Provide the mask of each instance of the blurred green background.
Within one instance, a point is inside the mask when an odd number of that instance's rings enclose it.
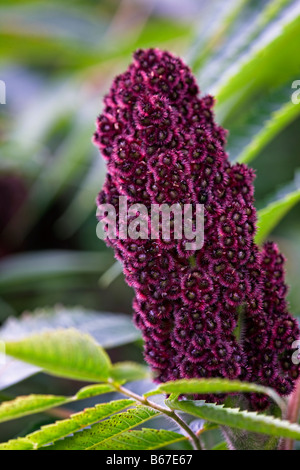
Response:
[[[228,150],[231,159],[235,159],[259,132],[274,111],[290,104],[292,82],[300,78],[300,2],[285,0],[232,0],[228,1],[174,0],[90,0],[58,1],[0,0],[0,78],[6,85],[6,103],[0,106],[0,322],[34,308],[58,305],[82,306],[88,309],[131,314],[132,290],[126,286],[119,264],[115,262],[112,250],[96,237],[95,199],[104,181],[105,165],[91,142],[96,116],[101,113],[102,99],[115,75],[125,70],[136,48],[156,47],[169,50],[185,59],[196,74],[201,91],[217,93],[216,119],[229,130]],[[268,202],[290,190],[300,188],[300,119],[298,110],[259,148],[250,164],[256,171],[256,203],[259,210]],[[287,279],[290,285],[289,298],[292,312],[300,316],[300,204],[283,218],[271,235],[279,244],[287,259]],[[13,394],[56,387],[64,394],[62,381],[37,375],[8,392]],[[142,360],[141,349],[136,344],[114,354]],[[12,425],[9,438],[16,433]]]

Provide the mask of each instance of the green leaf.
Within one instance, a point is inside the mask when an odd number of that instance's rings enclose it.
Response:
[[[215,2],[210,4],[209,12],[203,11],[201,15],[201,21],[198,29],[199,33],[190,50],[188,56],[188,63],[196,70],[200,68],[206,60],[213,56],[230,32],[235,23],[235,21],[249,0],[231,0],[225,3],[221,1]]]
[[[259,100],[254,102],[253,106],[249,105],[235,125],[231,125],[227,148],[231,160],[235,160],[241,163],[248,163],[255,159],[268,143],[287,126],[299,116],[300,112],[300,104],[293,104],[291,101],[291,84],[290,81],[287,85],[273,93],[265,93],[263,97]]]
[[[102,347],[106,348],[115,347],[135,341],[141,337],[139,331],[134,327],[131,316],[123,314],[87,310],[82,307],[68,308],[60,306],[46,309],[39,309],[32,313],[27,312],[19,318],[10,317],[0,329],[0,340],[9,341],[16,341],[29,335],[46,329],[67,328],[75,328],[84,333],[90,334]],[[6,361],[6,365],[5,374],[0,374],[0,389],[6,388],[41,370],[31,365],[12,359]]]
[[[223,34],[219,39],[215,53],[207,58],[207,62],[200,71],[201,77],[202,89],[210,88],[214,83],[225,75],[227,70],[234,64],[239,61],[243,54],[248,51],[253,44],[265,30],[269,30],[273,23],[278,20],[280,14],[282,15],[284,11],[289,4],[295,3],[295,0],[270,0],[263,9],[260,2],[247,2],[240,12],[237,18],[227,30],[227,34]],[[239,13],[239,4],[235,12]],[[201,58],[202,53],[198,52]]]
[[[300,190],[297,190],[270,204],[264,208],[258,211],[258,219],[257,223],[258,229],[255,239],[256,244],[262,244],[264,241],[280,221],[288,212],[290,210],[300,201]]]
[[[140,364],[133,362],[127,361],[116,363],[111,367],[110,373],[110,377],[117,382],[126,382],[144,379],[150,377],[150,372],[148,368]]]
[[[103,404],[99,404],[92,408],[85,409],[84,411],[71,415],[69,419],[62,420],[42,427],[41,429],[30,434],[24,438],[12,440],[6,443],[0,444],[0,450],[12,450],[17,447],[21,449],[24,444],[24,449],[29,446],[32,448],[36,449],[60,439],[95,423],[134,404],[134,400],[123,399]]]
[[[266,25],[282,11],[285,7],[294,2],[291,0],[272,0],[274,1],[269,1],[267,5],[263,11],[259,22],[261,29]]]
[[[288,437],[294,439],[300,439],[300,426],[291,423],[287,421],[254,412],[242,411],[237,408],[225,408],[224,405],[217,405],[200,401],[174,401],[166,400],[166,404],[171,408],[175,410],[179,410],[200,418],[222,425],[253,432],[265,434],[277,437]]]
[[[17,342],[6,342],[6,353],[18,359],[32,364],[42,368],[51,373],[58,376],[88,381],[104,381],[108,378],[110,365],[110,361],[104,350],[96,343],[92,337],[86,334],[82,334],[73,329],[59,329],[61,330],[47,331],[39,334],[35,334]]]
[[[121,434],[126,431],[151,419],[159,414],[157,411],[145,406],[137,406],[136,408],[130,409],[128,411],[112,416],[111,418],[100,423],[95,424],[89,429],[87,429],[82,432],[57,443],[46,449],[53,450],[95,450],[98,446],[111,438]]]
[[[80,400],[92,397],[111,392],[115,391],[114,387],[112,385],[108,384],[93,384],[95,385],[90,385],[83,388],[78,391],[76,395],[76,399]]]
[[[273,389],[252,383],[242,382],[235,380],[217,379],[182,379],[180,380],[167,382],[159,385],[158,390],[170,394],[170,393],[181,394],[208,394],[229,393],[238,392],[243,393],[247,392],[254,393],[262,393],[267,395],[275,401],[284,411],[285,405],[283,401],[277,393]]]
[[[222,442],[221,442],[213,447],[211,450],[229,450],[226,442],[224,441]]]
[[[12,440],[6,443],[1,443],[0,446],[0,450],[34,450],[34,445],[29,441],[25,438],[21,438],[13,440]]]
[[[278,133],[299,116],[300,112],[300,104],[286,103],[278,110],[272,115],[260,132],[256,134],[255,138],[245,147],[237,159],[240,163],[248,163],[254,159],[258,154]]]
[[[161,392],[161,391],[157,389],[154,389],[149,391],[145,393],[143,393],[144,398],[145,397],[149,397],[157,395],[163,392]]]
[[[59,406],[69,400],[65,397],[61,396],[45,395],[36,395],[32,394],[27,396],[20,396],[13,400],[7,401],[0,404],[0,422],[8,421],[14,419],[18,418],[35,413],[41,412],[53,407]]]
[[[115,391],[115,388],[109,384],[93,384],[81,389],[73,396],[68,397],[66,396],[42,395],[36,395],[32,394],[27,396],[20,396],[15,399],[6,401],[0,404],[0,422],[8,421],[14,419],[44,411],[60,405],[88,398]]]
[[[121,435],[110,439],[102,443],[95,447],[95,450],[149,450],[161,448],[181,441],[187,440],[187,437],[171,431],[143,428],[142,430],[132,431],[122,433]]]
[[[240,106],[240,109],[247,101],[251,103],[251,97],[257,95],[258,91],[264,92],[266,89],[278,87],[292,79],[296,76],[300,67],[300,60],[298,52],[300,45],[300,5],[296,2],[275,22],[268,28],[266,28],[260,36],[249,49],[237,60],[232,62],[232,64],[222,77],[218,84],[209,91],[216,96],[218,101],[218,112],[222,120]]]

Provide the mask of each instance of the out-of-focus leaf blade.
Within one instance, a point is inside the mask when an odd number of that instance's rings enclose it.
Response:
[[[256,235],[255,240],[257,244],[262,244],[264,241],[280,221],[300,200],[300,189],[288,194],[284,197],[270,204],[264,208],[258,211],[258,220],[257,224],[258,228],[258,231]]]
[[[64,404],[101,395],[107,393],[115,391],[115,388],[109,384],[96,384],[84,387],[73,396],[37,395],[33,394],[25,396],[18,396],[17,398],[7,401],[2,402],[0,405],[0,422],[11,421],[9,420],[20,418],[24,416],[35,414]]]
[[[124,361],[125,362],[114,363],[110,371],[110,377],[117,382],[126,382],[140,380],[150,377],[150,372],[148,368],[140,364],[134,362]]]
[[[96,152],[94,147],[91,142],[91,137],[94,131],[94,121],[93,117],[96,116],[99,106],[92,100],[87,99],[85,105],[81,106],[79,115],[74,120],[71,130],[60,145],[51,159],[48,159],[47,164],[42,168],[32,186],[24,205],[20,209],[18,213],[18,224],[21,219],[23,222],[19,235],[19,241],[26,236],[39,218],[61,192],[68,187],[69,184],[80,175],[86,174]],[[9,237],[11,232],[15,233],[15,227],[16,221],[14,220],[4,229],[4,236]]]
[[[239,120],[231,125],[228,141],[227,148],[231,160],[236,160],[241,163],[250,163],[264,148],[270,141],[299,116],[300,112],[300,105],[293,104],[291,100],[291,83],[289,83],[272,93],[266,92],[262,98],[255,101],[253,106],[248,106],[247,111],[244,111]]]
[[[239,107],[260,91],[273,87],[281,86],[284,83],[296,76],[300,67],[300,60],[298,52],[300,45],[300,3],[295,3],[288,9],[286,13],[275,22],[261,34],[249,49],[235,62],[231,66],[216,85],[209,91],[217,96],[219,117],[223,120],[239,106]]]
[[[122,264],[118,261],[117,261],[100,277],[99,282],[99,284],[101,288],[105,288],[109,287],[112,282],[122,273],[123,269]]]
[[[105,32],[105,26],[100,15],[95,15],[95,11],[86,5],[84,7],[68,5],[68,7],[58,3],[41,5],[36,2],[22,2],[17,5],[1,5],[0,13],[1,45],[3,42],[2,60],[15,56],[20,61],[25,60],[42,64],[52,61],[53,64],[65,66],[70,65],[85,65],[96,61],[97,54]]]
[[[273,138],[300,115],[300,104],[294,104],[290,101],[283,104],[280,108],[273,112],[269,118],[264,124],[257,134],[255,134],[246,146],[240,147],[241,149],[236,161],[242,163],[248,163],[252,161]]]
[[[17,290],[23,286],[34,285],[41,280],[55,278],[58,276],[69,276],[94,274],[98,274],[108,269],[112,263],[112,257],[110,253],[70,251],[56,250],[49,250],[49,251],[19,254],[7,257],[0,261],[0,291],[7,292],[10,290]]]
[[[41,412],[53,407],[66,403],[67,399],[66,397],[50,395],[29,395],[27,396],[20,396],[13,400],[7,401],[0,404],[0,422],[3,422],[18,418],[35,413]]]
[[[220,81],[228,69],[241,58],[242,54],[246,52],[263,31],[279,18],[279,17],[290,4],[296,3],[295,0],[271,0],[262,4],[259,2],[246,2],[243,9],[235,9],[239,14],[228,30],[226,34],[219,38],[219,42],[215,46],[216,49],[214,54],[210,54],[207,58],[207,63],[200,69],[202,89],[211,91],[215,83]],[[197,61],[194,68],[198,71]]]
[[[18,36],[49,37],[55,39],[65,39],[76,40],[90,46],[97,43],[101,38],[103,31],[103,26],[99,19],[87,14],[89,8],[77,9],[70,7],[66,8],[63,4],[49,5],[43,5],[26,3],[19,5],[1,6],[0,11],[0,26],[2,32]]]
[[[30,105],[21,110],[14,120],[12,129],[9,136],[9,141],[12,147],[8,153],[10,158],[25,158],[36,164],[39,169],[46,163],[51,153],[47,146],[47,139],[52,129],[61,119],[66,117],[70,118],[77,106],[80,106],[84,98],[79,85],[78,80],[73,79],[69,80],[63,80],[49,84],[37,92],[32,99]],[[41,155],[45,157],[41,159]]]
[[[225,3],[222,1],[215,2],[208,5],[211,7],[207,13],[204,7],[202,12],[198,35],[188,54],[187,58],[189,63],[195,70],[199,69],[205,60],[212,56],[227,35],[242,9],[250,0],[231,0]]]

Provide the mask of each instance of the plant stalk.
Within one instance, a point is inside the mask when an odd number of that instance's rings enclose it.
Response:
[[[156,410],[172,419],[176,424],[180,426],[190,438],[193,446],[195,450],[202,450],[200,442],[198,437],[182,419],[172,410],[163,407],[151,401],[144,397],[137,394],[114,382],[111,382],[115,389],[117,391],[129,397],[134,399],[140,403],[151,408]]]

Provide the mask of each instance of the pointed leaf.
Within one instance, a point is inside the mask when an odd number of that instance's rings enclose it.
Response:
[[[259,101],[255,101],[253,106],[249,105],[241,118],[234,124],[230,126],[230,132],[227,147],[231,160],[235,160],[241,163],[249,163],[257,157],[268,143],[272,141],[279,133],[299,116],[300,112],[300,104],[293,104],[291,101],[291,83],[289,82],[285,86],[273,93],[266,93]]]
[[[106,253],[82,252],[74,251],[54,250],[52,251],[47,251],[17,254],[3,259],[0,263],[0,291],[15,291],[32,285],[36,286],[37,282],[43,280],[47,281],[58,276],[88,275],[93,274],[97,275],[108,268],[112,262],[112,258],[110,254]]]
[[[258,90],[262,91],[271,87],[280,86],[297,76],[297,72],[300,66],[300,60],[298,52],[300,45],[300,7],[299,2],[296,2],[276,21],[268,28],[264,31],[245,53],[237,60],[233,61],[220,80],[210,91],[218,99],[218,111],[223,119],[231,113],[235,107],[244,105],[247,100],[256,95]]]
[[[127,361],[116,363],[111,367],[110,373],[110,377],[117,382],[126,382],[144,379],[150,376],[150,372],[148,368],[144,365],[133,362]]]
[[[17,447],[22,448],[22,446],[30,446],[36,449],[62,438],[93,424],[98,421],[106,418],[111,415],[124,409],[134,404],[134,400],[123,399],[108,403],[96,405],[94,408],[89,408],[75,414],[71,415],[69,419],[62,420],[42,427],[41,429],[30,434],[26,438],[16,439],[0,445],[0,450],[12,450]]]
[[[99,282],[99,286],[103,289],[107,289],[116,278],[123,272],[123,268],[120,262],[118,261],[117,261],[100,277]]]
[[[93,133],[94,129],[94,125],[91,117],[97,114],[98,108],[98,104],[93,100],[84,100],[80,107],[80,112],[72,124],[71,129],[57,150],[54,158],[49,160],[48,164],[41,171],[31,189],[25,204],[20,211],[20,217],[26,214],[26,227],[23,228],[22,235],[27,234],[44,212],[55,199],[77,176],[85,173],[86,169],[91,163],[96,152],[90,144],[90,137]],[[33,206],[35,210],[29,213],[28,209]]]
[[[215,52],[219,49],[221,44],[225,41],[233,26],[235,26],[235,21],[249,0],[231,0],[225,3],[221,1],[210,3],[208,13],[203,7],[203,11],[201,15],[201,23],[198,29],[199,32],[197,37],[189,52],[188,56],[189,64],[196,70],[200,68],[206,60],[213,56]]]
[[[254,412],[242,411],[237,408],[225,408],[224,405],[217,405],[200,401],[174,401],[166,400],[166,404],[171,408],[185,412],[197,417],[222,425],[228,426],[234,428],[280,437],[289,437],[293,439],[300,439],[300,426],[291,423],[287,421]]]
[[[295,3],[295,0],[270,0],[264,8],[257,2],[247,2],[238,17],[229,30],[229,35],[222,35],[217,45],[218,47],[215,54],[211,54],[201,71],[202,87],[206,89],[225,75],[229,67],[238,62],[242,55],[251,48],[253,44],[259,37],[259,35],[272,26],[272,22],[277,21],[279,17],[289,4]]]
[[[96,448],[99,444],[104,442],[114,436],[119,435],[128,430],[151,419],[159,414],[158,412],[148,407],[142,406],[137,406],[136,408],[130,409],[127,411],[113,416],[109,419],[94,425],[89,429],[87,429],[82,432],[57,443],[46,449],[53,450],[91,450]]]
[[[38,395],[33,394],[26,396],[20,396],[13,400],[5,401],[0,404],[0,422],[7,421],[25,416],[38,413],[57,406],[83,399],[94,397],[103,394],[115,391],[115,388],[109,384],[94,384],[80,389],[75,396],[70,396]]]
[[[110,360],[105,352],[94,340],[91,336],[79,333],[76,329],[61,329],[33,335],[16,342],[6,342],[6,353],[18,359],[38,366],[55,375],[70,378],[87,381],[102,381],[108,378],[110,364]]]
[[[115,391],[114,387],[112,385],[108,384],[97,384],[93,385],[90,385],[85,387],[81,389],[77,393],[75,397],[79,400],[88,398],[92,397],[111,392]]]
[[[264,241],[280,221],[293,207],[296,204],[300,201],[300,190],[297,190],[270,204],[264,208],[258,211],[258,220],[257,224],[258,228],[258,231],[256,235],[255,240],[257,244],[262,244]]]
[[[238,392],[243,393],[247,392],[254,393],[262,393],[267,395],[275,401],[284,411],[285,405],[283,401],[277,393],[273,389],[252,383],[242,382],[235,380],[217,379],[182,379],[180,380],[167,382],[159,385],[158,390],[170,394],[170,393],[181,394],[212,394]]]

